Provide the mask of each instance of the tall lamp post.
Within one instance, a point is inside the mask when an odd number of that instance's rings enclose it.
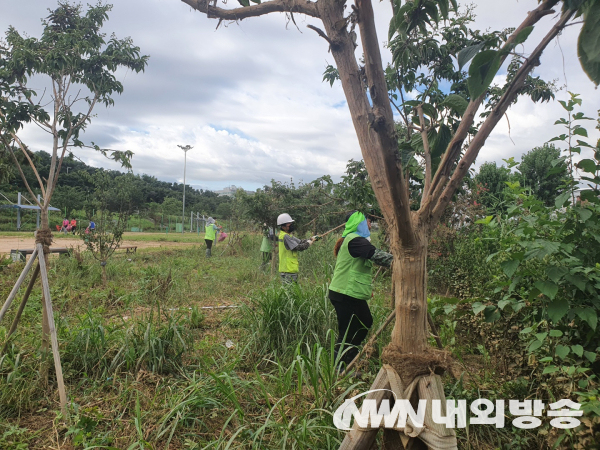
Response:
[[[187,151],[191,150],[193,147],[189,145],[178,145],[179,149],[180,147],[184,152],[184,171],[183,192],[183,199],[182,220],[182,234],[184,233],[184,229],[185,207],[185,187],[186,173]]]

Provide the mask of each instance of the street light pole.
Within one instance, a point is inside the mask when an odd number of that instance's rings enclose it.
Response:
[[[187,151],[191,150],[193,147],[189,145],[178,145],[184,152],[184,170],[183,191],[183,198],[182,219],[182,235],[184,232],[184,228],[185,208],[185,187],[186,173]]]

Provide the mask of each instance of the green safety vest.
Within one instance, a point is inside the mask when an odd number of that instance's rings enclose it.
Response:
[[[298,252],[296,251],[287,250],[284,244],[284,236],[289,234],[281,230],[278,237],[279,259],[279,272],[286,273],[298,273]]]
[[[338,254],[333,277],[329,287],[330,290],[355,298],[363,300],[370,299],[372,292],[372,269],[373,265],[372,261],[359,257],[354,258],[350,255],[348,247],[350,241],[355,238],[360,236],[355,233],[350,233],[345,237]]]
[[[205,229],[205,239],[208,240],[215,240],[216,234],[213,224],[209,224],[211,225],[207,225]]]

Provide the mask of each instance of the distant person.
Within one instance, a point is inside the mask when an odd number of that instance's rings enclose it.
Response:
[[[220,230],[215,220],[211,217],[209,217],[206,222],[205,229],[205,242],[207,247],[206,250],[206,257],[211,257],[211,252],[214,241],[215,243],[217,232]]]
[[[273,228],[264,223],[263,226],[263,237],[260,249],[262,256],[262,264],[261,266],[263,269],[267,267],[272,258],[272,253],[273,247],[272,243],[274,239],[274,233]]]
[[[91,233],[92,232],[94,231],[96,226],[94,221],[93,220],[89,222],[89,226],[88,227]]]
[[[69,220],[65,217],[62,223],[62,225],[61,232],[66,233],[67,231],[67,227],[69,224]]]
[[[71,227],[71,230],[74,235],[76,230],[77,224],[77,222],[75,218],[73,218],[70,223]]]
[[[294,221],[289,214],[283,213],[278,216],[276,225],[280,227],[280,232],[278,237],[279,259],[279,270],[281,279],[283,284],[290,284],[297,281],[299,269],[298,262],[298,252],[308,249],[319,237],[315,236],[307,240],[298,238],[291,235],[294,230]]]

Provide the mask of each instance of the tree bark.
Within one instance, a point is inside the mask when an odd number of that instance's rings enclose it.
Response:
[[[395,299],[396,321],[392,334],[392,344],[403,353],[418,353],[424,351],[427,346],[427,336],[427,239],[422,229],[417,235],[417,245],[411,248],[401,248],[399,257],[394,261],[392,276],[395,288]],[[412,380],[402,380],[407,384]]]

